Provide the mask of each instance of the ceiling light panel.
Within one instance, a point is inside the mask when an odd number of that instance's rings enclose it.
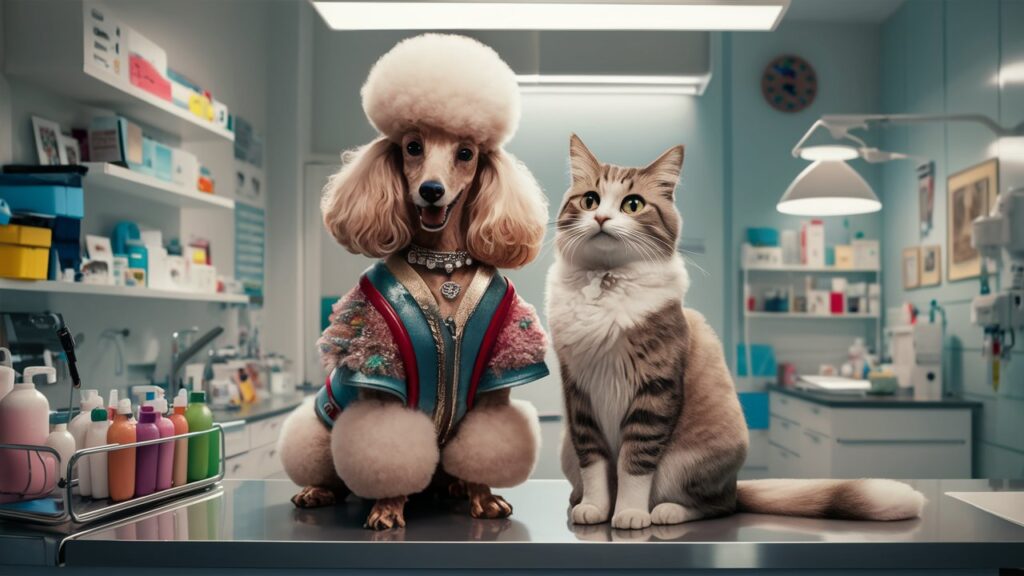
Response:
[[[700,30],[710,31],[729,30],[774,30],[788,6],[788,0],[760,1],[750,0],[746,2],[697,2],[628,4],[624,3],[544,2],[366,2],[362,1],[312,2],[330,28],[337,30],[661,30],[665,31]]]

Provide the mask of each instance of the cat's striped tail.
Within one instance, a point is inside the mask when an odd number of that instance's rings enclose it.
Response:
[[[829,479],[764,479],[738,482],[737,507],[738,512],[748,512],[806,517],[865,520],[898,520],[918,517],[926,500],[922,494],[903,482],[884,479],[833,480]]]

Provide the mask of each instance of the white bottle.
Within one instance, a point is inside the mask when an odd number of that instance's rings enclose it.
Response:
[[[87,389],[80,392],[80,413],[73,418],[68,426],[74,440],[76,449],[84,448],[86,443],[86,434],[91,420],[91,411],[95,408],[102,407],[103,401],[96,389]],[[89,457],[79,459],[77,467],[78,487],[80,496],[91,496],[91,481],[89,463]]]
[[[110,391],[109,395],[109,399],[107,407],[108,409],[108,419],[112,420],[117,411],[119,404],[119,391],[115,388]]]
[[[6,348],[0,347],[0,402],[10,392],[13,390],[16,378],[15,372],[11,365],[12,358],[10,351]]]
[[[91,496],[96,499],[109,498],[109,493],[107,452],[101,452],[87,456],[90,461]],[[99,406],[91,411],[91,421],[86,436],[86,449],[107,445],[107,433],[110,423],[107,417],[107,410]]]
[[[48,383],[56,382],[56,370],[51,367],[27,367],[23,373],[24,381],[15,385],[12,391],[0,401],[0,444],[14,444],[43,445],[49,433],[49,404],[45,396],[35,388],[34,379],[35,375],[45,375]],[[0,453],[0,502],[43,496],[51,492],[56,482],[54,458],[25,459],[24,452],[5,450]]]
[[[56,450],[60,456],[60,461],[58,475],[62,481],[66,481],[67,477],[68,463],[76,448],[76,444],[73,435],[69,432],[65,414],[54,414],[50,421],[54,423],[54,428],[48,436],[46,440],[46,445]]]

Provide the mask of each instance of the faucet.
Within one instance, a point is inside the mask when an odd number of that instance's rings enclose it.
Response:
[[[195,327],[172,333],[172,350],[170,371],[168,377],[168,396],[173,397],[179,389],[178,374],[184,365],[224,332],[223,327],[217,326],[201,336],[193,343],[183,350],[180,349],[182,337],[189,334],[199,333],[199,329]]]

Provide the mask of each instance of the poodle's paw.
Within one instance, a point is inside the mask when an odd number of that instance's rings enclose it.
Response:
[[[335,504],[338,500],[336,492],[328,488],[317,486],[309,486],[304,488],[298,493],[291,498],[291,502],[298,508],[311,508],[327,506]]]
[[[586,525],[593,524],[598,524],[608,521],[609,511],[608,507],[603,507],[587,502],[582,502],[572,507],[572,519],[573,523]]]
[[[377,499],[366,521],[364,527],[376,530],[385,530],[397,527],[405,527],[406,523],[404,517],[404,506],[407,499],[405,496]]]
[[[687,521],[689,515],[686,508],[676,503],[669,502],[665,502],[655,506],[650,515],[652,523],[656,525],[669,525],[680,524]]]
[[[505,518],[511,515],[513,510],[511,505],[502,497],[491,493],[489,488],[485,486],[471,484],[467,486],[469,494],[471,516],[478,519],[488,519]]]
[[[618,529],[640,529],[649,527],[652,522],[651,514],[647,510],[634,509],[616,510],[612,520],[612,527]]]

